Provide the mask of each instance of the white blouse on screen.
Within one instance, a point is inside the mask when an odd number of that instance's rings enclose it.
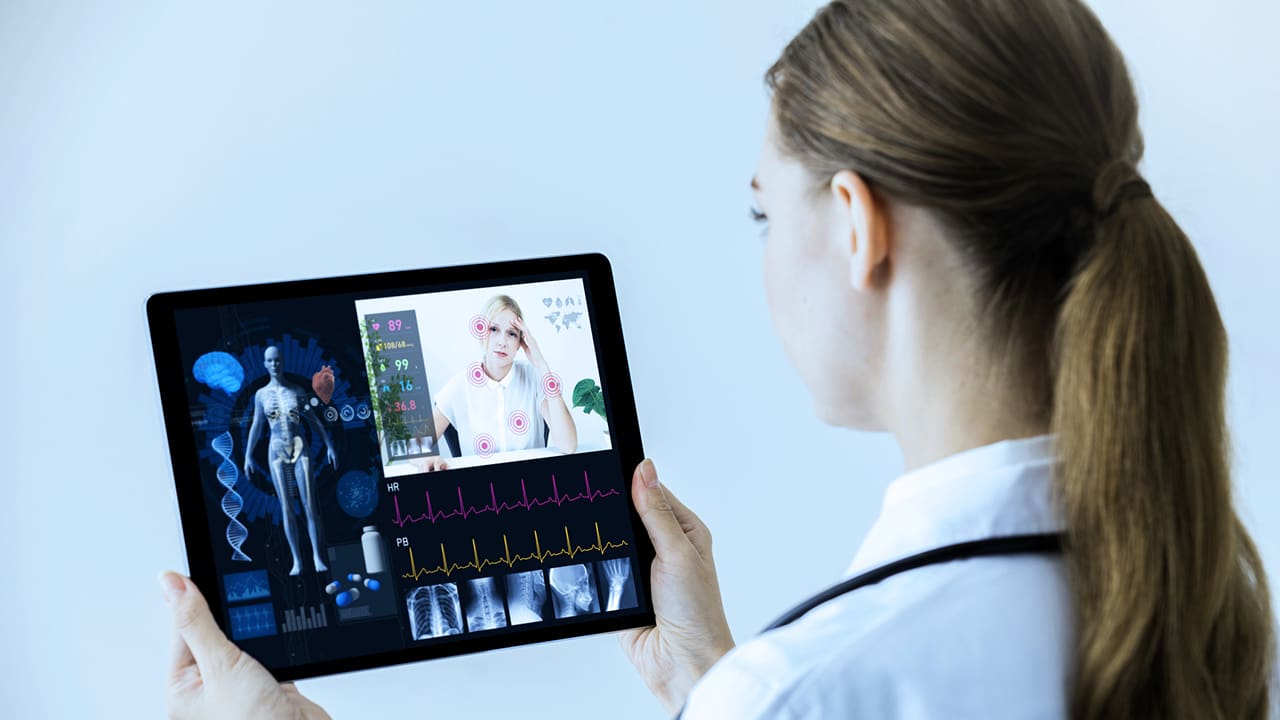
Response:
[[[742,643],[715,664],[691,690],[683,720],[773,718],[785,719],[850,718],[903,719],[948,718],[1065,718],[1074,633],[1067,573],[1060,553],[970,558],[917,568],[845,594],[813,610],[795,622]],[[980,446],[899,476],[886,490],[881,513],[845,573],[845,577],[939,546],[997,536],[1061,532],[1062,524],[1051,501],[1052,436],[1040,436]]]
[[[470,370],[457,373],[434,397],[434,404],[458,431],[460,449],[463,456],[480,454],[477,441],[482,434],[487,436],[493,453],[544,447],[542,416],[539,407],[545,396],[541,376],[531,364],[522,360],[516,360],[504,378],[496,382],[484,372],[482,384],[472,383]]]

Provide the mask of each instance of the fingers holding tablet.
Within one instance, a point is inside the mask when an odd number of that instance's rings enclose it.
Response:
[[[655,614],[655,626],[626,632],[621,639],[622,646],[648,686],[672,712],[678,709],[696,680],[734,645],[725,614],[711,551],[711,536],[705,524],[660,483],[652,460],[646,459],[635,469],[631,493],[656,552],[651,571],[651,585]]]
[[[330,717],[323,709],[302,695],[292,683],[280,683],[257,661],[243,652],[221,632],[204,597],[189,579],[172,572],[165,572],[159,578],[163,595],[170,608],[173,628],[173,645],[166,696],[167,715],[178,720],[213,720],[218,718],[241,717],[326,719]]]

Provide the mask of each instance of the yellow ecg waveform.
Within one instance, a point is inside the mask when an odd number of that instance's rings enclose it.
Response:
[[[586,546],[576,546],[572,543],[567,526],[564,527],[565,545],[563,549],[544,551],[541,547],[538,532],[533,531],[535,551],[527,555],[512,555],[508,547],[507,536],[503,534],[504,556],[496,559],[480,558],[475,539],[472,539],[473,559],[465,563],[450,563],[444,545],[440,544],[441,564],[433,568],[417,568],[412,547],[408,548],[412,571],[401,576],[406,579],[419,580],[422,576],[441,573],[448,577],[455,571],[471,568],[482,572],[488,565],[505,565],[509,568],[518,562],[533,560],[544,562],[548,558],[566,556],[571,559],[581,553],[594,551],[602,554],[608,550],[627,546],[626,541],[606,542],[601,539],[598,521],[595,525],[596,544]]]

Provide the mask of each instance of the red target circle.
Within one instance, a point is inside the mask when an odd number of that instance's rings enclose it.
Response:
[[[468,378],[470,383],[478,387],[485,385],[486,379],[486,374],[481,363],[477,362],[470,365],[468,369]]]
[[[482,315],[476,315],[471,318],[470,323],[470,331],[472,335],[478,339],[484,339],[489,333],[489,323],[487,318]]]
[[[519,435],[526,433],[529,427],[529,420],[527,414],[522,411],[517,410],[510,415],[509,420],[509,426],[512,432]]]
[[[547,373],[543,378],[542,384],[545,395],[549,397],[558,397],[561,393],[561,382],[559,377],[553,373]]]
[[[476,436],[474,443],[475,453],[480,456],[487,457],[493,454],[495,450],[495,442],[492,436],[483,433]]]

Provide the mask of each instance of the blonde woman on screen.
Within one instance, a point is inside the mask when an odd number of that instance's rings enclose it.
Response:
[[[651,460],[635,469],[631,493],[657,553],[650,579],[657,625],[622,633],[623,648],[663,707],[685,719],[956,718],[1266,718],[1275,681],[1274,628],[1264,566],[1233,505],[1224,404],[1228,341],[1209,283],[1190,240],[1139,174],[1143,144],[1134,89],[1121,52],[1082,0],[837,0],[820,9],[765,75],[772,97],[768,128],[752,185],[756,218],[766,223],[765,286],[775,328],[825,424],[893,434],[907,470],[887,487],[880,515],[834,586],[756,636],[735,643],[723,611],[708,527],[660,483]],[[218,631],[189,580],[168,574],[181,640],[175,674],[205,672],[201,654],[212,655],[210,694],[234,703],[254,693],[315,713],[293,691],[273,689],[260,665],[224,683],[225,658],[243,657]],[[1050,540],[1018,553],[952,556],[950,550],[1019,538]],[[170,690],[174,715],[202,719],[200,692]],[[690,478],[687,482],[732,483],[733,478]],[[832,470],[857,477],[853,463]]]
[[[529,327],[517,302],[508,295],[496,295],[487,302],[483,311],[484,328],[480,335],[481,360],[455,375],[435,394],[433,412],[437,443],[450,426],[457,428],[460,452],[464,455],[488,455],[493,453],[543,447],[542,422],[548,424],[550,444],[569,454],[577,448],[577,431],[564,399],[557,390],[548,393],[548,378],[554,375]],[[425,458],[426,471],[447,469],[447,461],[439,456]],[[516,358],[520,350],[524,352],[525,359]]]

